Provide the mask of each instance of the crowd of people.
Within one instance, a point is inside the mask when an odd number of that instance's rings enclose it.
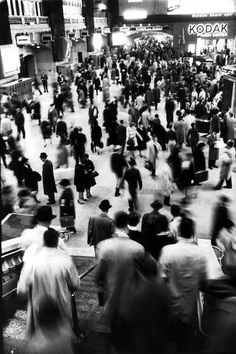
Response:
[[[19,189],[17,207],[13,195],[13,189],[2,180],[2,203],[1,218],[14,211],[34,213],[37,226],[33,230],[25,230],[21,237],[24,250],[24,264],[18,285],[18,293],[28,298],[28,316],[27,331],[30,353],[42,352],[59,353],[73,353],[75,340],[72,331],[71,293],[79,289],[80,279],[66,247],[59,235],[50,225],[54,217],[51,206],[57,202],[55,196],[57,189],[54,176],[55,170],[45,151],[39,157],[43,163],[41,174],[32,169],[20,146],[21,136],[25,140],[24,117],[25,111],[39,122],[45,148],[54,133],[59,140],[56,150],[56,169],[68,168],[70,153],[74,159],[74,168],[71,177],[78,195],[77,201],[82,206],[92,197],[91,190],[96,184],[96,178],[102,171],[97,172],[90,155],[104,153],[110,160],[110,169],[117,179],[113,195],[119,199],[126,184],[129,192],[128,204],[111,218],[108,214],[112,206],[108,199],[101,200],[99,207],[102,213],[90,217],[87,229],[88,245],[94,246],[97,263],[95,279],[100,306],[104,306],[105,316],[110,329],[110,340],[116,353],[155,353],[192,352],[196,346],[207,353],[236,351],[234,337],[236,327],[235,258],[235,227],[228,205],[230,201],[226,196],[221,197],[216,206],[210,236],[212,245],[221,249],[225,254],[221,279],[208,279],[207,260],[198,246],[194,220],[182,204],[171,203],[172,194],[179,190],[184,192],[183,203],[189,198],[188,189],[201,185],[220,161],[219,181],[212,189],[220,189],[226,180],[226,188],[232,189],[232,169],[235,158],[235,117],[230,108],[223,112],[222,105],[223,82],[219,65],[208,66],[177,57],[171,43],[158,42],[155,38],[141,38],[129,50],[121,49],[112,55],[101,57],[101,70],[95,70],[92,58],[86,59],[80,66],[73,79],[81,110],[88,108],[88,125],[91,137],[85,135],[82,126],[67,126],[64,109],[66,104],[74,113],[71,78],[58,74],[57,81],[52,85],[53,100],[48,110],[48,116],[42,119],[39,100],[20,102],[11,96],[3,105],[0,140],[2,161],[5,167],[11,169],[16,177]],[[71,179],[63,178],[60,182],[59,213],[60,225],[75,233],[76,204]],[[144,156],[144,166],[150,173],[150,181],[158,180],[161,198],[151,201],[152,212],[140,213],[139,191],[143,188],[143,170],[137,167]],[[208,121],[209,135],[202,140],[198,127],[198,118]],[[38,206],[38,183],[42,181],[44,194],[48,197],[48,205]],[[198,308],[200,291],[205,293],[202,321],[200,326]],[[104,104],[101,121],[95,98],[101,90]],[[165,124],[158,113],[160,101],[164,102]],[[170,220],[162,212],[163,204],[170,208]],[[41,78],[45,92],[49,91],[45,74]],[[118,118],[121,111],[126,112],[127,120]],[[35,78],[34,85],[41,95],[39,82]],[[17,138],[13,136],[12,124],[16,124]],[[111,86],[115,87],[117,95],[112,97]],[[205,154],[208,146],[208,169]],[[61,339],[56,344],[55,338]]]

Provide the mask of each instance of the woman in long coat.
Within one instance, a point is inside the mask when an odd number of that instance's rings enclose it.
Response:
[[[205,145],[206,144],[201,141],[197,144],[195,151],[193,152],[194,166],[194,171],[196,172],[200,171],[204,171],[206,168],[205,156],[203,152],[203,149]]]
[[[93,178],[93,173],[95,170],[95,168],[93,162],[89,159],[89,155],[84,153],[83,158],[85,161],[85,182],[86,196],[88,200],[92,196],[90,192],[91,187],[97,184],[96,183],[94,176]]]
[[[180,115],[177,122],[175,123],[176,137],[177,144],[180,149],[182,148],[182,144],[186,142],[186,136],[187,126],[186,122],[183,121],[183,117]]]
[[[74,199],[73,192],[70,186],[70,181],[67,179],[62,179],[60,183],[59,183],[63,190],[63,191],[59,199],[60,221],[61,227],[65,227],[75,233],[76,231],[74,224],[75,222],[75,212]]]
[[[74,182],[77,191],[79,195],[78,202],[80,204],[84,204],[84,192],[86,184],[86,172],[85,168],[86,160],[82,158],[80,163],[78,163],[75,165]]]
[[[102,136],[102,130],[97,121],[97,119],[94,123],[94,124],[91,129],[91,140],[93,144],[93,150],[96,151],[98,147],[99,148],[102,148],[101,140]],[[99,149],[98,152],[99,154]]]

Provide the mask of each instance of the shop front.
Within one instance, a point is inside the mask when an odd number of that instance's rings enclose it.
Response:
[[[197,21],[195,20],[187,22],[175,23],[174,26],[174,46],[178,48],[180,53],[186,53],[186,52],[198,55],[205,54],[209,54],[215,62],[217,53],[227,54],[228,53],[236,53],[236,21],[232,18],[233,19],[220,20],[200,19]]]

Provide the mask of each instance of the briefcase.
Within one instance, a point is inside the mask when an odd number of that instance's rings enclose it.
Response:
[[[201,171],[195,172],[195,182],[198,183],[204,182],[208,180],[208,170],[205,170]]]

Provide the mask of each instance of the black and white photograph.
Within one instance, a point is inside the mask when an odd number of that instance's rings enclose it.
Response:
[[[236,0],[0,0],[0,170],[1,174],[0,201],[1,231],[0,354],[236,354],[236,49]]]

